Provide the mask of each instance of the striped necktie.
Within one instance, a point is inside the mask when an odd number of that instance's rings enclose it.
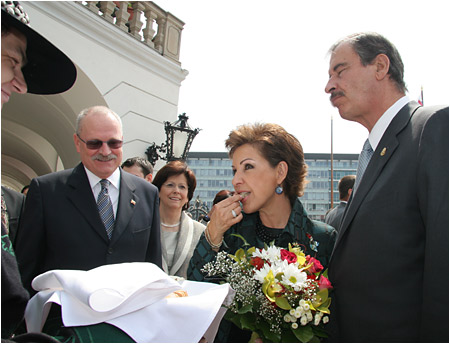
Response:
[[[105,179],[100,180],[101,186],[101,190],[98,196],[97,202],[97,206],[102,220],[105,226],[106,231],[109,239],[111,239],[111,237],[114,225],[114,214],[111,200],[109,196],[108,189],[110,182]]]
[[[372,148],[368,139],[367,139],[364,144],[363,149],[360,154],[359,156],[358,165],[355,183],[353,189],[353,193],[356,191],[363,176],[367,166],[373,154],[373,152]]]

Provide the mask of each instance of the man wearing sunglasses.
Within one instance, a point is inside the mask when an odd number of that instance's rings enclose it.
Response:
[[[119,167],[122,159],[122,126],[120,117],[111,110],[102,106],[96,106],[82,111],[78,117],[74,137],[74,143],[82,162],[74,168],[50,174],[33,179],[27,197],[25,209],[18,233],[16,251],[24,285],[32,293],[31,282],[34,277],[46,271],[56,269],[65,269],[88,270],[102,265],[129,262],[151,262],[161,267],[161,255],[159,221],[159,205],[157,188],[143,179],[125,172]],[[109,204],[112,209],[108,217]]]

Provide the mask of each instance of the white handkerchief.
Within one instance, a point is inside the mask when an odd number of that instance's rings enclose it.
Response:
[[[72,270],[52,270],[38,276],[33,280],[32,285],[35,290],[49,292],[58,292],[62,313],[63,321],[66,326],[79,326],[104,322],[122,315],[130,313],[159,301],[169,294],[180,289],[179,283],[170,278],[155,264],[137,262],[133,263],[114,264],[102,266],[88,271]],[[39,303],[43,303],[42,296]]]
[[[36,277],[32,285],[38,292],[28,303],[25,315],[28,332],[41,332],[52,303],[61,304],[62,319],[65,326],[84,326],[105,322],[120,328],[137,342],[198,342],[203,336],[211,343],[214,339],[220,322],[226,310],[222,305],[230,303],[230,298],[234,297],[234,291],[226,284],[220,285],[202,282],[184,281],[180,284],[152,263],[125,263],[98,267],[89,271],[69,270],[53,270]],[[181,289],[188,293],[188,297],[165,298],[168,294]]]

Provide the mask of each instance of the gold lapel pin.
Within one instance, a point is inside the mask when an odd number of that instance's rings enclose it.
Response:
[[[384,147],[380,153],[380,156],[384,156],[386,153],[386,147]]]
[[[132,205],[135,205],[136,203],[136,201],[132,199],[131,201],[130,201]]]

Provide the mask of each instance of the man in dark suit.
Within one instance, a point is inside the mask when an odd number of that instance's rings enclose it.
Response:
[[[337,206],[333,208],[328,211],[325,217],[325,222],[333,227],[338,231],[344,212],[352,191],[355,180],[356,175],[348,175],[341,178],[338,185],[340,202]]]
[[[155,186],[142,179],[123,171],[120,167],[122,156],[122,124],[119,116],[106,107],[97,106],[82,111],[78,117],[74,142],[82,162],[74,168],[42,176],[32,180],[26,199],[26,205],[18,232],[16,246],[17,257],[24,284],[31,292],[31,282],[34,277],[46,271],[56,269],[71,269],[88,270],[102,265],[126,262],[151,262],[161,267],[160,229],[158,192]],[[110,238],[99,211],[98,203],[103,195],[107,195],[113,223]],[[102,188],[103,180],[108,180],[110,184],[104,192]]]
[[[349,36],[335,44],[330,50],[329,80],[325,90],[329,94],[333,106],[337,107],[342,118],[360,123],[369,130],[367,151],[373,152],[364,173],[358,173],[354,189],[342,221],[338,237],[329,267],[329,275],[334,287],[332,318],[330,323],[334,341],[355,342],[448,342],[449,324],[449,278],[448,169],[448,107],[438,106],[423,108],[405,96],[406,88],[403,78],[403,63],[397,50],[387,39],[375,33],[362,33]]]

